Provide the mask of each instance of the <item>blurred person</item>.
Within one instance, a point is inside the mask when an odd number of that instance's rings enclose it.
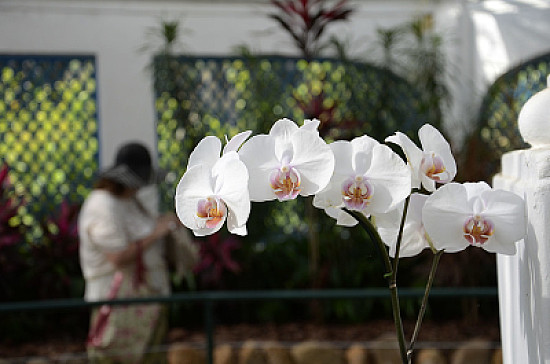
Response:
[[[156,216],[146,209],[137,196],[139,190],[155,181],[157,173],[153,167],[148,149],[140,143],[127,143],[118,150],[114,165],[100,174],[93,189],[83,204],[78,221],[80,244],[80,262],[85,281],[85,300],[90,301],[137,297],[165,295],[170,294],[170,280],[162,240],[181,223],[173,213]],[[158,303],[93,307],[87,343],[88,357],[91,363],[162,363],[166,353],[154,353],[153,347],[163,342],[167,332],[167,317],[165,307]]]

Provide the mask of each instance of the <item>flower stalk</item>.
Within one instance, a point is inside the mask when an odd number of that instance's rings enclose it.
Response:
[[[355,218],[367,233],[371,239],[378,247],[385,266],[385,272],[384,276],[388,282],[388,286],[391,295],[392,309],[393,316],[401,357],[404,364],[407,364],[407,347],[404,333],[402,320],[401,316],[397,286],[396,272],[394,270],[384,243],[373,224],[367,217],[360,213],[344,208],[344,210]]]
[[[396,246],[395,255],[393,263],[393,271],[395,275],[396,277],[397,275],[398,266],[399,260],[399,256],[401,244],[402,241],[404,228],[407,214],[410,201],[410,195],[408,195],[405,200],[403,212],[401,219],[400,224]]]
[[[415,326],[407,352],[408,363],[412,363],[412,356],[414,349],[415,344],[418,337],[427,306],[427,303],[436,272],[443,250],[436,252],[433,257],[431,269],[429,274],[428,281],[425,288],[425,292],[422,301]]]

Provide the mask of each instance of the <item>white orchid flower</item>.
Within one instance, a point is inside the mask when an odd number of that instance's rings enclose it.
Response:
[[[411,140],[408,136],[400,132],[396,132],[395,135],[387,137],[385,141],[399,145],[402,149],[412,170],[412,188],[419,188],[421,184],[428,191],[433,192],[436,188],[436,182],[442,184],[450,182],[454,179],[457,170],[455,161],[449,144],[437,129],[429,124],[425,124],[420,129],[418,133],[422,148],[418,148]]]
[[[478,246],[488,251],[510,255],[515,254],[516,250],[515,243],[523,238],[526,232],[526,221],[524,200],[520,197],[511,192],[491,189],[489,185],[484,182],[459,184],[453,182],[440,188],[428,198],[423,209],[423,221],[426,231],[432,239],[436,249],[451,252],[461,251],[469,246]]]
[[[409,169],[400,157],[387,146],[379,143],[374,139],[366,135],[349,141],[336,141],[330,145],[335,157],[335,164],[334,173],[327,187],[315,196],[313,203],[315,207],[322,208],[330,216],[337,219],[337,225],[352,226],[358,222],[341,208],[362,212],[366,217],[373,213],[384,213],[394,208],[410,194],[411,188],[411,178]]]
[[[246,224],[250,211],[250,202],[248,188],[248,173],[246,167],[237,154],[237,150],[242,142],[249,136],[251,132],[243,132],[234,137],[226,146],[220,158],[221,142],[217,137],[209,136],[202,139],[190,155],[187,169],[177,186],[175,200],[176,214],[183,224],[193,231],[196,236],[203,236],[212,234],[220,230],[226,220],[228,229],[232,233],[240,235],[247,235]]]
[[[428,196],[423,194],[415,193],[411,194],[403,231],[399,255],[401,257],[411,257],[417,255],[423,250],[431,247],[429,239],[425,231],[422,221],[422,209]],[[385,244],[390,248],[389,253],[391,257],[395,257],[397,241],[400,225],[404,207],[404,202],[401,202],[397,208],[387,213],[375,215],[375,224],[380,235]]]
[[[280,119],[272,127],[269,134],[256,135],[243,144],[239,152],[240,157],[247,167],[250,175],[249,188],[251,201],[259,202],[277,199],[281,201],[293,199],[299,195],[306,196],[315,194],[326,186],[331,177],[334,166],[334,157],[330,148],[319,136],[316,128],[318,124],[314,121],[308,121],[303,127],[299,127],[290,119]]]

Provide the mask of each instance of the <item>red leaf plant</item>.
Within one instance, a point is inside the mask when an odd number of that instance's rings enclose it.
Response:
[[[221,286],[223,275],[226,271],[234,273],[240,272],[241,268],[238,262],[235,261],[232,256],[233,251],[239,249],[241,245],[240,241],[234,236],[223,238],[220,232],[207,237],[205,240],[201,241],[199,253],[200,261],[194,269],[194,272],[200,275],[202,282],[207,286]]]
[[[20,226],[14,225],[10,223],[10,220],[17,215],[19,208],[25,203],[21,200],[17,200],[12,193],[12,185],[9,178],[9,167],[5,162],[0,170],[0,249],[6,246],[10,246],[22,241],[23,237]]]
[[[39,288],[39,294],[40,298],[52,298],[67,297],[72,294],[71,289],[72,280],[81,278],[81,274],[78,257],[78,251],[79,241],[78,236],[77,221],[80,205],[63,201],[60,205],[58,211],[41,222],[43,233],[43,239],[38,243],[32,245],[31,254],[33,262],[32,273],[33,279]],[[46,290],[41,288],[46,286]]]
[[[318,52],[321,37],[325,32],[328,25],[337,21],[346,20],[354,9],[347,7],[348,0],[340,0],[331,6],[326,0],[271,0],[271,3],[278,8],[279,12],[275,14],[271,14],[268,16],[277,21],[279,25],[290,34],[295,44],[307,60],[311,60]]]
[[[330,103],[328,107],[325,101],[326,97],[324,91],[322,91],[317,95],[313,96],[306,99],[295,94],[294,97],[298,106],[303,111],[305,119],[317,119],[321,122],[318,128],[319,133],[323,138],[328,137],[342,139],[351,139],[361,127],[363,123],[359,120],[352,119],[348,120],[336,120],[335,115],[338,104],[337,100]],[[338,135],[333,134],[338,133]]]
[[[23,226],[20,222],[16,222],[12,219],[17,216],[19,208],[24,205],[24,201],[15,195],[9,176],[9,166],[5,162],[0,169],[0,300],[8,300],[21,299],[21,294],[26,294],[24,287],[21,280],[26,271],[27,262],[24,255],[20,251],[25,242]]]

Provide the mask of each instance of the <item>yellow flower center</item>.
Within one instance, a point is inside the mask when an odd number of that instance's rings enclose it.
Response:
[[[451,177],[447,171],[443,161],[437,154],[432,152],[424,154],[424,155],[421,161],[420,168],[422,172],[429,178],[435,181],[444,183],[450,181]]]
[[[296,198],[301,190],[301,180],[299,172],[292,167],[287,165],[286,165],[276,170],[270,175],[270,184],[275,194],[280,201],[288,200]]]
[[[227,209],[224,203],[220,199],[213,197],[209,197],[198,201],[197,208],[196,216],[202,219],[206,228],[214,228],[224,221],[225,217],[227,214]]]
[[[492,222],[482,217],[476,215],[468,219],[465,223],[463,227],[464,237],[470,244],[475,245],[481,245],[485,243],[494,233],[494,226]]]
[[[351,177],[344,181],[342,185],[342,198],[345,205],[348,209],[353,210],[361,211],[369,204],[373,194],[373,189],[366,179],[361,176],[357,176],[355,177]]]

